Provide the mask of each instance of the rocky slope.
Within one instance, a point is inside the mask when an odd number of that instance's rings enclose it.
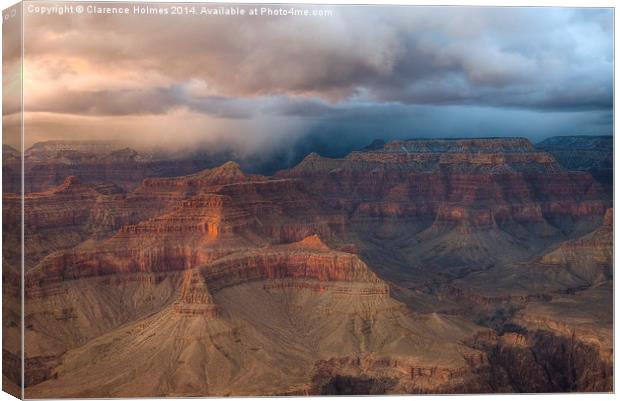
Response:
[[[144,178],[174,176],[194,173],[214,164],[208,159],[180,158],[165,158],[150,154],[142,154],[117,142],[99,141],[48,141],[35,144],[24,152],[24,164],[25,192],[40,192],[49,190],[59,185],[69,176],[77,176],[83,183],[102,184],[114,184],[127,190],[134,189]],[[21,158],[18,151],[7,146],[3,147],[3,186],[7,192],[19,192]]]
[[[70,397],[414,393],[557,391],[610,391],[613,212],[609,195],[590,173],[563,168],[549,153],[535,149],[527,139],[483,139],[398,141],[377,144],[339,160],[309,155],[302,163],[273,177],[247,174],[234,161],[186,176],[146,178],[129,190],[70,177],[52,189],[26,195],[26,248],[31,256],[26,274],[26,395],[30,397]],[[19,206],[19,197],[5,193],[5,211]]]
[[[485,265],[525,259],[554,241],[589,231],[598,223],[611,203],[604,189],[589,173],[569,171],[561,167],[550,154],[537,150],[525,139],[427,140],[393,141],[376,150],[355,152],[342,159],[330,159],[311,154],[295,168],[278,173],[279,177],[301,179],[312,192],[321,193],[333,208],[345,211],[356,226],[355,235],[362,241],[361,248],[373,253],[397,247],[403,264],[426,270],[425,265],[433,264],[442,269],[449,267],[463,268],[470,264]],[[403,270],[393,263],[394,270]],[[380,242],[380,249],[373,245]]]
[[[608,209],[605,215],[601,226],[592,232],[573,240],[567,241],[562,243],[555,249],[547,253],[540,258],[540,263],[544,265],[556,266],[560,268],[568,269],[581,277],[590,284],[595,284],[606,281],[611,279],[613,275],[613,209]]]
[[[560,164],[568,169],[575,170],[588,171],[599,181],[610,187],[613,185],[613,136],[557,136],[548,138],[537,144],[537,148],[548,152],[553,155]]]
[[[278,173],[282,177],[293,177],[301,179],[314,191],[320,191],[334,207],[341,207],[350,213],[368,216],[390,216],[423,218],[458,221],[471,217],[474,224],[489,224],[491,217],[498,222],[510,221],[534,223],[566,216],[572,218],[604,213],[605,205],[601,186],[589,174],[564,170],[549,153],[537,150],[525,139],[491,139],[487,140],[428,140],[392,141],[379,150],[352,153],[344,159],[328,159],[312,154],[294,168]],[[467,208],[472,213],[464,213]]]
[[[409,377],[412,370],[444,370],[443,374],[426,381],[429,390],[446,383],[448,379],[464,376],[471,370],[467,358],[480,353],[472,348],[460,346],[457,342],[472,335],[477,329],[473,324],[437,316],[414,316],[401,304],[390,297],[388,287],[355,255],[332,250],[315,235],[294,243],[234,253],[183,273],[176,299],[158,312],[99,336],[68,352],[60,365],[45,375],[48,379],[26,391],[32,398],[43,395],[88,396],[101,393],[110,396],[143,396],[151,394],[188,395],[229,395],[233,384],[240,386],[232,394],[271,394],[308,389],[317,361],[344,358],[353,361],[363,358],[384,367],[385,373],[397,377]],[[76,341],[93,330],[89,322],[75,336]],[[66,318],[75,321],[81,314],[77,311]],[[99,372],[118,372],[102,379]],[[83,279],[66,286],[79,286]],[[125,275],[121,282],[129,281],[131,276]],[[32,335],[42,335],[33,327]]]
[[[588,171],[609,169],[613,167],[613,136],[555,136],[546,139],[536,144],[536,148],[549,152],[564,166],[571,169]]]
[[[60,186],[45,192],[27,194],[24,198],[25,241],[27,241],[29,250],[26,266],[28,268],[35,265],[39,259],[53,251],[70,248],[89,238],[96,238],[110,233],[119,227],[114,215],[120,211],[116,209],[119,204],[118,200],[123,196],[123,191],[118,187],[106,185],[92,186],[85,185],[73,176],[69,176]],[[13,224],[19,224],[14,219],[20,216],[16,209],[21,207],[19,195],[8,194],[4,199],[6,211],[6,218]]]
[[[21,237],[22,233],[21,218],[18,217],[21,206],[19,199],[6,192],[6,186],[3,186],[2,256],[2,379],[3,391],[20,398],[22,394],[21,387],[21,378],[22,374],[20,357],[21,351],[22,318],[21,279]],[[7,161],[19,158],[19,152],[7,145],[3,145],[3,183],[7,182],[7,171],[4,167]]]

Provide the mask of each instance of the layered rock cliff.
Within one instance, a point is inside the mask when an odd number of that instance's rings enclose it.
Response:
[[[277,175],[302,179],[311,190],[323,193],[332,206],[341,207],[350,212],[366,215],[407,216],[429,215],[434,218],[442,207],[453,205],[459,207],[486,208],[497,220],[537,221],[565,216],[576,218],[593,214],[602,215],[608,203],[600,185],[587,173],[568,171],[561,167],[549,153],[536,150],[526,139],[490,139],[486,140],[418,140],[389,142],[382,149],[352,153],[343,159],[328,159],[312,153],[297,166]]]
[[[596,284],[612,279],[613,273],[613,209],[609,208],[606,212],[600,227],[588,234],[575,239],[561,243],[557,248],[547,253],[540,258],[541,264],[555,267],[569,269],[584,279],[590,284]]]
[[[588,171],[599,181],[609,187],[610,191],[613,183],[613,136],[554,136],[546,139],[536,145],[537,148],[543,150],[552,154],[561,165],[568,169],[573,170]]]
[[[297,242],[238,252],[185,271],[180,278],[172,272],[155,280],[140,280],[138,286],[144,294],[166,294],[164,283],[179,283],[176,298],[158,313],[138,320],[134,325],[121,327],[123,320],[103,322],[108,326],[115,322],[119,328],[101,337],[78,308],[64,314],[74,331],[74,342],[86,338],[84,345],[73,348],[47,371],[40,365],[27,391],[32,396],[61,393],[76,396],[105,392],[117,396],[134,396],[154,393],[226,395],[232,382],[242,382],[239,394],[281,393],[286,389],[307,387],[311,380],[316,360],[340,356],[352,360],[361,358],[378,360],[376,368],[389,361],[388,370],[392,375],[408,377],[414,372],[427,372],[440,367],[443,373],[422,386],[428,389],[447,383],[454,374],[465,375],[470,369],[466,358],[477,350],[456,345],[456,340],[466,338],[478,330],[475,325],[450,318],[435,316],[413,316],[404,305],[390,298],[388,287],[355,255],[332,250],[319,236],[314,235]],[[71,305],[71,295],[57,292],[36,297],[28,319],[36,326],[28,330],[31,336],[39,336],[38,328],[58,305]],[[60,288],[92,288],[103,285],[99,277],[84,278],[60,283]],[[119,286],[132,282],[132,277],[149,277],[126,273],[122,276],[115,275],[110,290],[118,291]],[[95,375],[98,371],[114,372],[115,387],[111,389]],[[119,366],[137,367],[137,362],[142,366],[130,380]],[[136,311],[145,312],[160,302],[155,300],[132,307]],[[254,375],[257,370],[267,382],[257,382]],[[169,376],[168,384],[151,378]],[[30,358],[33,364],[42,358],[35,353]],[[145,365],[141,362],[145,357],[152,361]],[[203,375],[194,376],[196,371],[204,371]],[[161,357],[169,361],[163,367]],[[101,353],[112,358],[100,358]]]
[[[126,190],[134,189],[144,178],[151,177],[179,176],[193,173],[214,165],[218,161],[201,158],[177,157],[168,158],[148,153],[141,153],[118,142],[102,141],[79,141],[49,141],[37,143],[24,151],[24,189],[25,193],[47,191],[61,184],[66,177],[75,176],[85,183],[91,184],[112,183]],[[5,146],[3,150],[3,187],[6,192],[18,193],[20,189],[21,154],[15,149]]]
[[[26,237],[31,256],[26,275],[26,316],[27,396],[84,396],[337,394],[524,391],[605,391],[610,389],[611,313],[613,212],[608,194],[589,172],[566,170],[550,154],[519,138],[396,141],[372,146],[338,160],[310,154],[302,163],[273,177],[247,174],[234,162],[184,176],[145,178],[129,191],[113,185],[94,184],[72,176],[50,190],[27,194]],[[19,206],[19,196],[5,195],[6,211]],[[129,149],[113,157],[130,160],[136,157]]]
[[[415,273],[425,275],[429,268],[452,271],[469,271],[511,261],[523,261],[557,241],[588,233],[599,223],[611,202],[602,185],[586,172],[565,170],[549,153],[535,149],[528,140],[517,138],[492,138],[485,139],[423,140],[393,141],[366,151],[354,152],[342,159],[329,159],[312,153],[295,168],[277,173],[278,177],[300,179],[312,193],[320,193],[332,208],[346,212],[355,228],[359,249],[369,257],[379,261],[396,256],[400,261],[385,267],[394,273],[394,279],[402,279],[402,270],[420,269]]]

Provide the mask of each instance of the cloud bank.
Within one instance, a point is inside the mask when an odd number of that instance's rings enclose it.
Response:
[[[336,6],[332,17],[101,16],[83,15],[46,16],[26,15],[25,66],[27,141],[29,131],[33,141],[55,135],[78,137],[90,134],[158,143],[173,135],[175,143],[234,144],[247,154],[307,141],[308,134],[319,143],[326,138],[343,137],[354,146],[376,137],[524,135],[536,140],[555,134],[611,134],[613,101],[613,13],[610,9],[368,6]]]

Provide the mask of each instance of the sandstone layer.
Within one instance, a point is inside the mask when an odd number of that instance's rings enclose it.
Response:
[[[236,162],[175,177],[127,177],[129,186],[69,175],[57,185],[28,193],[24,199],[26,251],[26,397],[72,397],[339,394],[494,392],[610,391],[613,372],[611,330],[613,208],[609,192],[588,172],[567,169],[551,155],[521,138],[383,141],[338,160],[311,154],[298,165],[270,177],[245,173]],[[91,145],[72,151],[48,145],[33,150],[31,158],[48,158],[50,152],[84,165],[73,152],[92,152]],[[18,224],[12,218],[21,201],[18,195],[5,193],[4,224]],[[144,163],[128,149],[114,152],[114,156]],[[4,252],[10,265],[18,266],[19,253]],[[19,244],[18,235],[7,235],[4,244]],[[13,277],[4,269],[5,282]]]

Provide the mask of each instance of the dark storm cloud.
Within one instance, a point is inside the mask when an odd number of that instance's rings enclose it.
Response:
[[[612,118],[612,111],[556,111],[540,112],[524,109],[508,109],[492,107],[450,106],[414,106],[393,107],[381,109],[370,109],[362,107],[350,112],[345,116],[336,116],[318,121],[290,152],[290,158],[293,165],[311,152],[317,152],[325,156],[338,157],[344,156],[354,149],[359,149],[369,144],[375,139],[401,139],[424,138],[489,137],[504,136],[525,137],[536,143],[549,136],[583,134],[608,134]]]
[[[174,102],[200,110],[203,106],[186,93],[184,98],[173,88],[185,82],[199,81],[217,97],[266,97],[270,96],[317,97],[335,102],[358,100],[412,104],[453,104],[560,110],[609,109],[612,102],[612,14],[610,10],[589,9],[509,8],[335,7],[335,17],[312,19],[279,18],[238,19],[239,25],[222,18],[208,20],[189,16],[169,30],[169,17],[57,17],[53,24],[41,17],[30,17],[27,22],[34,32],[26,41],[27,57],[75,57],[88,61],[93,69],[102,63],[120,68],[152,72],[170,81],[167,89],[145,102],[131,101],[141,94],[119,93],[119,106],[110,106],[113,114],[123,111],[127,114],[165,111]],[[77,96],[87,102],[108,101],[105,93]],[[322,111],[299,108],[299,116]],[[108,108],[81,106],[91,112]],[[287,108],[289,112],[297,106],[294,100]],[[83,103],[75,101],[77,109]]]
[[[233,150],[265,171],[297,160],[312,150],[335,156],[363,146],[374,139],[470,136],[524,136],[536,141],[551,135],[612,133],[613,118],[613,14],[611,9],[336,6],[332,17],[316,18],[245,17],[97,16],[89,15],[37,16],[26,14],[25,61],[24,66],[26,141],[82,138],[85,132],[100,139],[133,140],[140,144],[194,150],[200,146]]]

